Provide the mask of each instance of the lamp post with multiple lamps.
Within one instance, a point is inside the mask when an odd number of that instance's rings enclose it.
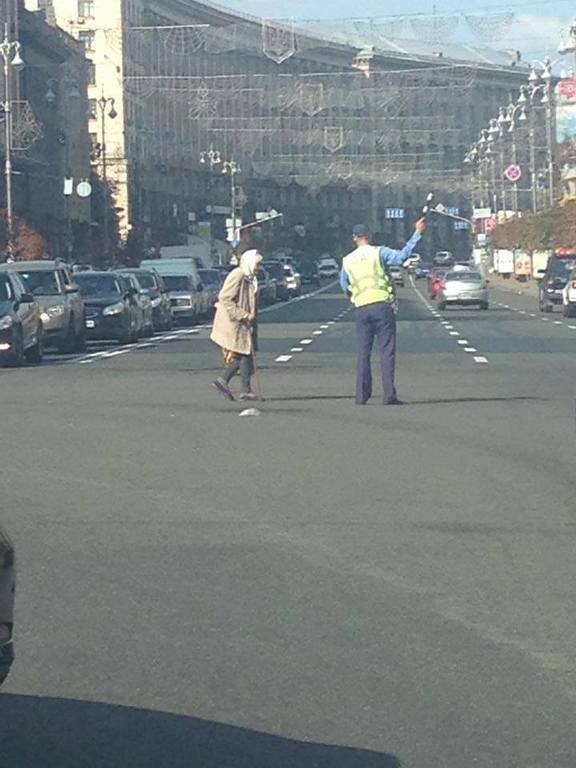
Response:
[[[463,161],[468,165],[477,168],[480,176],[482,171],[481,162],[489,160],[492,172],[491,191],[490,195],[494,214],[498,212],[494,149],[497,140],[503,143],[507,133],[511,139],[511,152],[510,159],[513,166],[517,165],[518,145],[515,132],[530,118],[529,139],[528,143],[529,159],[531,204],[533,213],[539,209],[538,198],[538,189],[540,180],[544,174],[546,179],[548,205],[553,208],[556,198],[554,150],[554,94],[552,69],[554,63],[547,56],[543,62],[535,62],[531,69],[527,84],[522,85],[516,102],[511,101],[506,107],[500,107],[498,118],[490,120],[490,128],[481,132],[480,140],[473,145]],[[543,108],[545,112],[545,136],[546,168],[545,173],[539,173],[537,166],[536,125],[537,112]],[[519,213],[518,179],[512,181],[512,206],[514,213]],[[504,174],[504,155],[502,151],[500,173],[497,174],[502,183],[502,208],[506,211],[506,200]]]
[[[14,217],[13,208],[12,179],[12,104],[11,88],[12,73],[21,69],[24,65],[21,55],[21,46],[18,41],[9,39],[9,26],[5,24],[4,40],[0,45],[0,51],[4,64],[4,99],[3,103],[5,144],[5,161],[4,166],[6,189],[7,235],[7,260],[11,260],[13,256]]]
[[[65,187],[64,195],[65,199],[66,237],[66,250],[70,260],[73,250],[72,222],[71,211],[71,191],[67,192]],[[70,145],[68,132],[64,128],[60,128],[58,135],[58,141],[64,149],[65,180],[72,179],[72,170],[70,166]],[[78,101],[82,96],[77,83],[72,80],[65,80],[60,84],[65,90],[62,91],[62,96],[66,101],[71,100]],[[54,78],[50,78],[47,83],[47,90],[45,96],[46,102],[50,105],[55,105],[58,99],[58,81]]]
[[[238,163],[234,160],[227,160],[222,163],[222,174],[228,174],[230,178],[230,190],[232,230],[232,242],[236,241],[237,229],[236,213],[237,209],[237,201],[235,180],[235,176],[241,172],[241,169]]]
[[[222,163],[221,153],[211,145],[209,149],[201,152],[199,160],[202,165],[207,165],[209,169],[209,191],[210,235],[210,257],[213,258],[214,239],[214,202],[213,198],[214,186],[214,169]]]
[[[109,118],[113,120],[118,116],[115,106],[115,99],[103,94],[96,102],[100,111],[101,125],[101,142],[100,153],[102,164],[103,200],[103,223],[104,253],[105,259],[108,260],[109,252],[109,204],[107,166],[108,161],[106,141],[106,119]]]
[[[214,169],[219,166],[223,175],[229,175],[230,179],[230,203],[233,235],[237,231],[236,222],[237,198],[235,180],[235,176],[241,172],[239,164],[233,159],[227,160],[223,160],[220,151],[215,149],[211,144],[209,149],[201,152],[199,160],[202,165],[207,165],[209,170],[209,197],[210,227],[210,234],[211,256],[213,255],[214,241]]]

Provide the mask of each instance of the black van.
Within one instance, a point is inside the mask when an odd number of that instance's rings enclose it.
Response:
[[[554,305],[561,305],[563,301],[563,290],[568,280],[573,269],[576,268],[576,253],[558,253],[549,259],[546,269],[538,273],[537,278],[539,281],[539,307],[540,311],[545,313],[553,311]]]

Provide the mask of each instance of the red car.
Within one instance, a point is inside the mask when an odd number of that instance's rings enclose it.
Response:
[[[428,293],[431,300],[435,299],[442,285],[443,279],[446,274],[447,270],[441,269],[433,269],[428,277]]]

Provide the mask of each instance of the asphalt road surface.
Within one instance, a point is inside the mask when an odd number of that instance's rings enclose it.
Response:
[[[346,300],[332,288],[264,313],[261,326],[260,374],[266,398],[259,417],[239,417],[243,404],[226,402],[210,387],[220,363],[205,327],[172,334],[128,348],[95,347],[81,359],[53,358],[40,368],[0,371],[2,515],[18,549],[17,662],[0,698],[0,768],[574,768],[576,764],[576,612],[573,605],[576,574],[575,431],[576,321],[537,314],[535,298],[493,291],[490,311],[451,308],[441,314],[410,286],[400,291],[398,386],[405,407],[356,406],[352,398],[355,358],[354,325]]]

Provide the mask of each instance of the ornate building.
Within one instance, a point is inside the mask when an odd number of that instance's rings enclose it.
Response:
[[[17,72],[13,72],[11,85],[12,131],[11,153],[14,169],[13,180],[14,212],[39,231],[47,241],[50,252],[55,255],[64,255],[73,248],[74,234],[80,238],[82,230],[88,230],[91,222],[90,200],[80,197],[76,192],[77,184],[90,177],[90,145],[86,122],[87,99],[86,94],[86,63],[81,49],[73,38],[47,24],[40,16],[26,11],[20,3],[5,0],[1,5],[8,27],[9,40],[19,40],[25,65]],[[72,195],[65,194],[65,178],[73,180]],[[5,187],[3,183],[0,187],[0,208],[5,208]],[[0,154],[5,154],[4,134],[2,130]],[[2,81],[2,101],[6,97]]]
[[[42,0],[61,27],[85,41],[87,54],[95,62],[91,98],[115,98],[116,119],[111,120],[94,109],[91,130],[100,146],[104,127],[108,160],[113,166],[118,203],[125,225],[155,232],[188,231],[191,222],[206,219],[206,207],[216,202],[216,224],[220,235],[231,196],[230,181],[214,166],[199,161],[212,146],[223,160],[233,160],[241,167],[236,190],[245,218],[270,206],[285,213],[287,223],[328,221],[347,226],[352,220],[365,219],[389,238],[403,238],[432,188],[445,204],[469,212],[470,198],[461,163],[472,140],[526,75],[516,55],[453,45],[397,43],[369,27],[345,33],[309,25],[303,28],[251,18],[206,2],[180,0]]]

